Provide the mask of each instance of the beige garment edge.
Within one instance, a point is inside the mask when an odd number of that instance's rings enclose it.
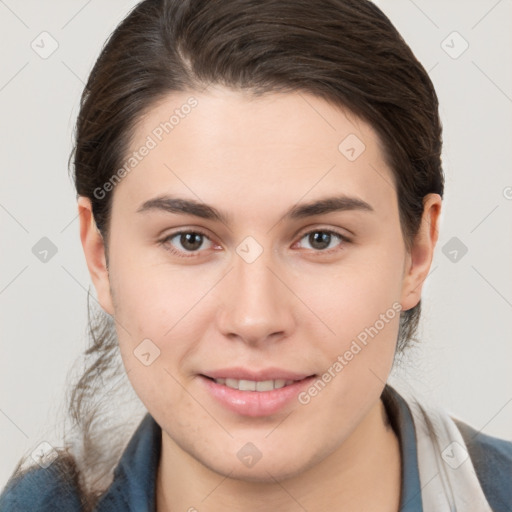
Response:
[[[423,507],[423,512],[492,512],[479,481],[464,440],[456,424],[446,411],[441,408],[433,407],[419,403],[417,399],[404,397],[410,407],[414,420],[417,442],[418,463]]]

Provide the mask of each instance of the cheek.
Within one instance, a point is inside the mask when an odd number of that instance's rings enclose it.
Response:
[[[179,382],[183,382],[183,376],[180,372],[201,339],[201,330],[206,323],[200,319],[201,308],[196,307],[208,284],[198,279],[191,287],[191,277],[179,272],[172,272],[164,265],[147,266],[142,262],[118,260],[113,287],[115,291],[116,301],[116,329],[119,341],[120,352],[129,380],[137,395],[150,411],[155,407],[173,408],[179,405],[184,408],[189,401]]]
[[[323,368],[319,380],[308,389],[302,397],[304,403],[311,403],[311,409],[320,417],[333,424],[342,420],[332,418],[333,411],[343,410],[354,422],[358,413],[363,413],[380,394],[392,368],[400,322],[400,264],[391,258],[386,261],[383,257],[378,265],[376,260],[373,265],[350,265],[324,282],[323,291],[319,291],[318,280],[311,280],[316,283],[315,293],[308,296],[312,310],[319,312],[319,316],[328,327],[327,331],[320,322],[311,323],[312,336],[317,342],[316,349],[322,353]],[[328,332],[320,336],[314,334],[320,332]]]
[[[351,403],[355,407],[379,392],[383,382],[387,381],[393,363],[399,327],[401,305],[400,299],[402,263],[400,253],[384,247],[373,246],[360,251],[349,258],[332,273],[319,274],[308,277],[308,286],[302,289],[303,294],[309,287],[310,293],[306,297],[312,311],[316,311],[329,331],[317,320],[312,328],[313,334],[323,332],[321,337],[316,335],[317,349],[322,351],[325,377],[329,383],[321,401],[335,406],[346,407]]]
[[[162,337],[200,301],[208,286],[208,280],[202,272],[200,279],[197,272],[192,271],[192,267],[184,268],[172,267],[163,261],[155,264],[146,262],[142,256],[138,261],[135,257],[128,259],[119,258],[116,262],[115,275],[113,280],[116,299],[116,314],[130,324],[135,324],[136,328],[145,335],[151,334],[158,338]]]
[[[379,249],[373,246],[351,255],[331,270],[320,269],[309,273],[309,277],[300,279],[302,286],[298,293],[305,298],[311,310],[316,312],[338,339],[353,338],[366,327],[372,325],[391,308],[388,317],[393,316],[386,325],[399,322],[393,315],[399,306],[402,277],[402,262],[400,253]]]
[[[118,335],[121,354],[126,368],[139,367],[141,363],[136,356],[146,345],[153,358],[153,353],[159,355],[152,367],[161,367],[161,374],[166,368],[172,373],[183,364],[196,349],[204,335],[204,331],[211,322],[211,311],[204,306],[208,304],[208,292],[219,279],[215,272],[199,271],[192,266],[177,268],[164,263],[148,264],[143,258],[137,259],[135,254],[129,258],[116,258],[115,272],[112,276],[112,287],[115,298],[116,327]],[[151,380],[168,377],[151,373]]]

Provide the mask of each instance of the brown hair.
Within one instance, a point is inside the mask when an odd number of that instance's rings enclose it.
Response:
[[[387,17],[369,0],[145,0],[137,5],[110,36],[92,70],[82,96],[76,129],[76,145],[74,151],[74,179],[78,195],[90,198],[96,224],[108,248],[109,223],[113,191],[98,199],[95,190],[107,182],[122,165],[138,120],[161,99],[174,91],[198,91],[213,83],[258,94],[304,90],[352,112],[369,123],[379,135],[388,164],[392,170],[398,198],[401,229],[408,250],[419,227],[423,210],[423,199],[429,192],[443,195],[444,181],[441,163],[441,126],[436,93],[427,73]],[[88,363],[85,371],[70,394],[70,413],[81,435],[84,455],[77,463],[82,474],[86,468],[99,477],[95,485],[81,481],[84,488],[84,503],[91,507],[100,491],[94,488],[104,475],[110,475],[122,447],[112,451],[108,460],[100,460],[91,429],[99,413],[91,399],[109,372],[116,375],[117,342],[112,319],[101,311],[89,325],[93,343],[86,353]],[[397,354],[415,339],[422,302],[401,314]]]

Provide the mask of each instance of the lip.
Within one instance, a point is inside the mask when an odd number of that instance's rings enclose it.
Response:
[[[224,378],[230,378],[240,380],[245,380],[260,381],[281,379],[286,380],[302,380],[312,375],[313,374],[299,373],[273,367],[259,370],[253,370],[240,367],[232,367],[222,369],[214,370],[202,373],[202,375],[215,379]]]
[[[205,390],[214,400],[226,409],[239,415],[251,417],[263,417],[275,414],[283,410],[297,399],[297,395],[315,379],[317,375],[307,375],[275,369],[268,369],[261,371],[251,371],[238,368],[231,368],[198,375],[199,379]],[[240,391],[215,382],[213,378],[231,378],[241,380],[253,380],[257,381],[281,379],[297,381],[285,387],[268,391]]]

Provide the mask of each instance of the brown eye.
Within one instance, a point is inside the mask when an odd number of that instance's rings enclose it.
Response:
[[[187,257],[199,255],[201,249],[206,249],[211,247],[211,240],[203,233],[195,231],[182,231],[169,235],[160,242],[170,252],[179,256]],[[210,246],[204,247],[206,241],[210,242]]]
[[[332,236],[330,233],[322,231],[319,231],[308,234],[308,241],[313,248],[322,250],[328,248],[330,244]]]
[[[315,230],[304,234],[300,240],[306,240],[310,247],[305,247],[308,249],[312,249],[318,252],[330,252],[330,249],[336,249],[336,246],[343,246],[344,244],[349,242],[348,238],[334,231],[328,230]]]
[[[183,233],[179,235],[179,240],[181,244],[185,249],[190,251],[194,251],[200,248],[203,242],[203,235],[196,233],[190,232],[192,233]]]

